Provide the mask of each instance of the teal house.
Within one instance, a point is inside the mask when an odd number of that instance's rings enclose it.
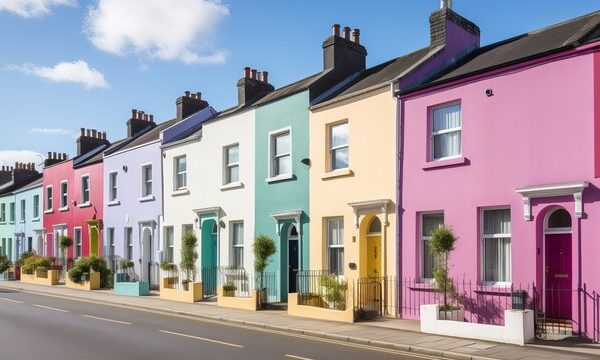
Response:
[[[266,235],[276,240],[277,251],[268,267],[265,285],[269,302],[286,302],[288,293],[297,292],[297,271],[309,269],[309,228],[310,224],[309,203],[309,107],[313,104],[355,78],[365,69],[367,51],[360,43],[359,29],[352,30],[346,26],[340,34],[340,26],[335,24],[332,33],[323,43],[323,68],[320,72],[269,93],[256,103],[255,138],[255,235]]]

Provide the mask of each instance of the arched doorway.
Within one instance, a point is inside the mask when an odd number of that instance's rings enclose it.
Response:
[[[298,233],[296,225],[290,225],[287,238],[288,238],[288,293],[297,293],[297,277],[299,266],[299,260],[298,237]]]
[[[150,285],[151,279],[151,274],[152,258],[151,260],[152,252],[152,233],[151,229],[146,227],[142,231],[142,250],[141,269],[142,281],[148,282]]]
[[[558,208],[548,213],[546,217],[544,231],[545,236],[544,249],[544,288],[545,292],[544,299],[545,310],[547,318],[561,319],[571,319],[572,311],[572,287],[573,283],[572,272],[572,222],[570,214],[563,208]]]
[[[382,236],[382,229],[381,222],[377,216],[372,218],[367,231],[367,277],[378,277],[382,276],[382,248],[381,244]]]

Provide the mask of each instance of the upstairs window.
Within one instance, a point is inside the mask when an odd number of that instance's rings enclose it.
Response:
[[[90,179],[89,175],[86,175],[81,177],[81,192],[82,190],[81,199],[81,203],[84,204],[89,204],[90,200]]]
[[[175,190],[179,190],[187,188],[187,169],[186,156],[182,156],[174,159],[175,185]]]
[[[284,175],[288,175],[292,173],[291,158],[291,135],[289,130],[288,130],[271,135],[271,171],[270,176],[273,177]]]
[[[117,182],[118,178],[118,174],[117,172],[113,172],[109,174],[109,201],[116,201],[118,197],[118,186]]]
[[[39,195],[34,195],[33,198],[33,218],[35,219],[39,218]]]
[[[4,203],[0,204],[0,222],[6,222],[6,205],[7,204]]]
[[[20,202],[20,220],[24,222],[26,219],[26,201],[25,199],[21,199]]]
[[[431,119],[431,137],[430,135],[431,160],[438,160],[448,158],[456,157],[461,155],[461,132],[462,128],[461,113],[461,104],[453,104],[451,105],[437,107],[432,110]]]
[[[53,190],[52,186],[48,186],[47,188],[46,186],[46,211],[52,211],[53,207]]]
[[[151,196],[153,191],[152,186],[152,165],[146,165],[142,167],[142,196],[144,197]]]
[[[9,205],[10,213],[9,217],[10,215],[9,221],[14,223],[15,221],[16,214],[15,213],[15,203],[13,202],[12,201]]]
[[[349,156],[348,133],[348,122],[344,122],[329,126],[329,145],[330,169],[332,170],[344,169],[349,167]]]
[[[225,154],[225,184],[234,183],[239,181],[239,145],[231,145],[233,146],[226,147],[224,152]]]
[[[61,191],[60,200],[60,208],[67,208],[68,204],[68,185],[67,181],[62,181],[60,184],[60,193]]]

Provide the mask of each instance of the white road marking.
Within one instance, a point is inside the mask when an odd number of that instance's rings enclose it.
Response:
[[[3,300],[4,301],[16,303],[23,304],[23,302],[21,301],[11,299],[7,298],[1,298],[0,296],[0,300]]]
[[[68,313],[69,311],[61,309],[50,307],[42,305],[37,304],[33,304],[33,306],[40,308],[41,308],[45,309],[59,312]]]
[[[104,321],[120,324],[129,325],[131,325],[131,323],[117,320],[110,319],[88,315],[82,314],[83,317],[99,320]]]
[[[312,359],[289,354],[285,354],[285,357],[287,357],[300,360],[314,360]]]
[[[220,341],[206,338],[189,335],[163,330],[159,330],[159,332],[167,334],[175,335],[194,339],[213,343],[239,348],[243,348],[245,346],[224,342]]]

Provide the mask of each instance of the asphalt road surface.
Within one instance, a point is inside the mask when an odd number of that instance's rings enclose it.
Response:
[[[411,354],[398,351],[359,345],[269,330],[173,315],[138,310],[9,290],[0,288],[0,360],[32,360],[37,359],[60,360],[155,359],[233,359],[237,360],[254,359],[320,360],[327,359],[438,359],[434,357]]]

